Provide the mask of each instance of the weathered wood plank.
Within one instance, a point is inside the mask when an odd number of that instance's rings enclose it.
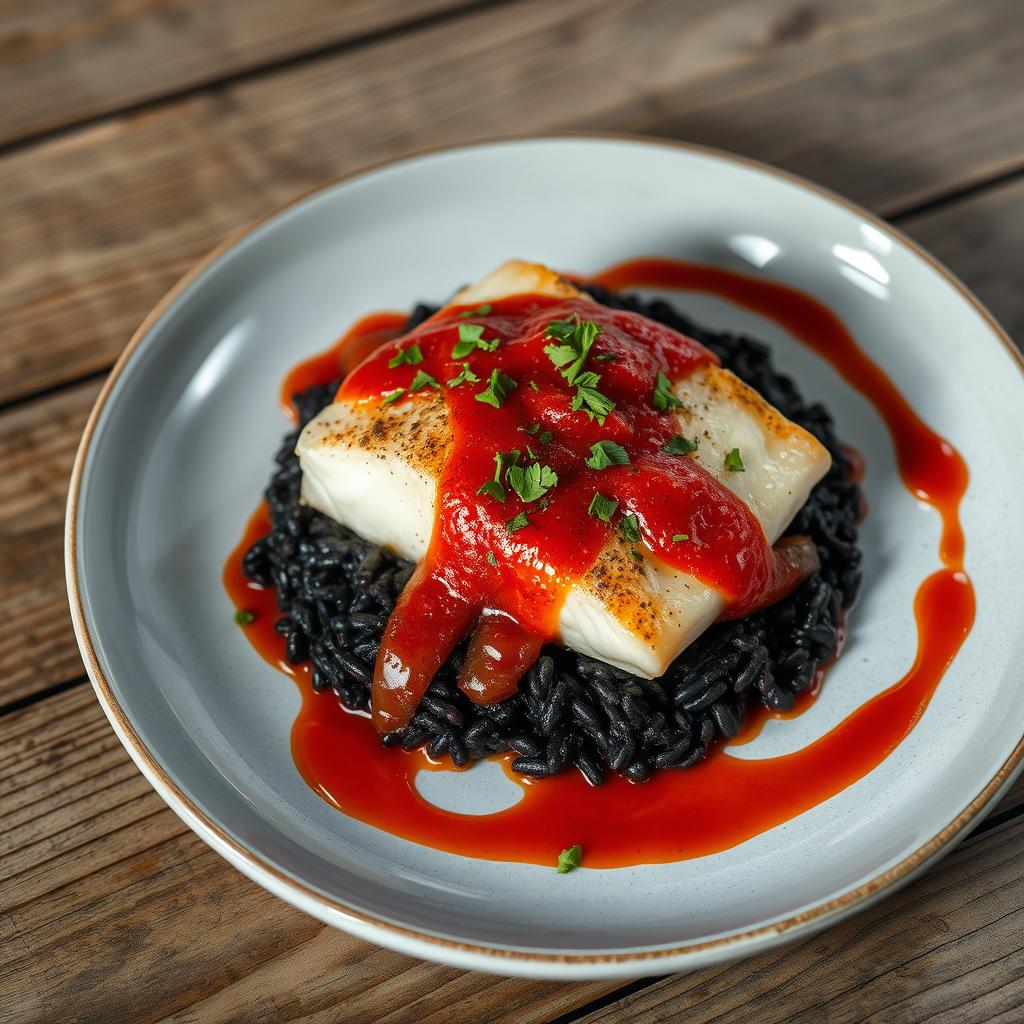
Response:
[[[998,1019],[1019,1020],[1024,1009],[1024,954],[1020,942],[1024,920],[1024,879],[1020,867],[1024,844],[1024,816],[965,842],[957,851],[906,889],[819,936],[747,961],[666,979],[580,1019],[580,1024],[607,1024],[627,1020],[634,1024],[690,1024],[726,1020],[733,1024],[809,1024],[824,1021],[834,1024],[873,1022],[972,1024]]]
[[[63,568],[63,523],[69,473],[86,418],[100,386],[96,382],[67,389],[37,401],[13,408],[0,416],[0,623],[0,705],[83,674],[68,611]]]
[[[445,1024],[458,1006],[460,1019],[501,1024],[544,1022],[617,988],[617,982],[560,985],[489,977],[422,963],[333,932],[257,888],[193,836],[161,802],[122,750],[88,687],[82,686],[0,719],[0,1007],[14,1007],[18,1022],[117,1020],[147,1021],[336,1021],[342,1005],[346,1024],[369,1022]],[[971,839],[951,860],[881,907],[790,951],[773,952],[744,965],[715,969],[661,984],[684,987],[671,998],[710,1016],[747,1005],[757,992],[758,1006],[777,1007],[780,1020],[803,999],[840,995],[843,986],[823,984],[832,972],[850,984],[863,975],[874,1009],[893,993],[909,999],[912,1010],[954,1004],[984,979],[1000,1008],[1008,996],[994,988],[1013,963],[999,961],[1015,949],[1024,895],[1019,869],[1024,817]],[[888,965],[900,986],[873,988],[873,965]],[[1001,809],[1024,808],[1024,781],[1003,799]],[[660,998],[661,986],[635,998],[637,1014]],[[959,983],[957,966],[969,961],[979,972]],[[609,1012],[601,1020],[633,1019]]]
[[[44,4],[29,0],[7,0],[0,13],[0,144],[68,125],[301,54],[350,41],[458,7],[458,0],[347,0],[343,5],[322,0],[222,0],[214,4],[193,0],[53,0]]]
[[[0,719],[0,1005],[19,1022],[130,1020],[139,1024],[173,1015],[176,1020],[318,1020],[344,1003],[346,1024],[380,1020],[442,1024],[455,1004],[472,1009],[472,1021],[542,1022],[615,987],[614,983],[551,985],[487,977],[430,965],[379,949],[326,928],[254,886],[185,828],[137,772],[106,722],[90,688],[82,686]]]
[[[0,160],[0,317],[6,332],[0,359],[0,401],[106,367],[156,300],[196,258],[233,229],[327,178],[420,147],[499,133],[571,128],[639,129],[724,146],[782,164],[886,211],[1024,162],[1024,135],[1007,127],[1024,122],[1024,43],[1016,0],[909,0],[897,5],[878,0],[853,5],[827,0],[744,0],[710,5],[699,0],[529,0],[469,15],[87,128]]]

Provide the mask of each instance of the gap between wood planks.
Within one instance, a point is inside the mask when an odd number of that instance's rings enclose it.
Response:
[[[412,17],[403,22],[367,31],[318,46],[310,47],[218,76],[211,76],[177,88],[171,88],[157,95],[125,103],[111,110],[74,118],[55,127],[30,130],[0,143],[0,159],[12,153],[54,140],[126,115],[133,115],[161,108],[200,94],[294,67],[310,61],[343,55],[356,49],[443,24],[476,12],[515,4],[523,0],[468,0],[456,6]]]

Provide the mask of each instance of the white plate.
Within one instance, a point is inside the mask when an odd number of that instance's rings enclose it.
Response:
[[[181,818],[253,880],[331,925],[414,955],[493,972],[567,978],[663,973],[745,955],[823,927],[907,880],[964,835],[1020,767],[1024,721],[1021,687],[1024,551],[1017,538],[1024,499],[1024,396],[1019,357],[976,300],[932,259],[878,220],[815,187],[735,157],[656,141],[576,137],[507,141],[441,151],[387,165],[328,187],[273,216],[208,257],[162,302],[133,339],[98,402],[79,453],[68,508],[68,574],[78,635],[97,693],[115,729],[142,771]],[[914,732],[875,771],[822,805],[729,851],[679,863],[559,876],[549,868],[473,860],[418,846],[342,816],[306,787],[290,759],[289,731],[300,701],[291,683],[262,662],[233,622],[220,570],[263,486],[284,424],[277,410],[277,389],[287,367],[326,346],[363,312],[438,299],[512,255],[586,273],[639,254],[697,260],[795,285],[831,306],[929,424],[953,441],[968,463],[972,479],[962,510],[978,610],[976,624]],[[937,566],[938,515],[914,501],[897,479],[890,440],[872,407],[823,362],[770,324],[723,302],[687,293],[676,304],[712,325],[747,329],[775,344],[778,364],[836,413],[840,435],[866,454],[865,586],[848,647],[813,710],[796,721],[773,723],[739,756],[764,756],[801,747],[905,672],[915,653],[912,598],[919,582]],[[465,777],[481,788],[502,784],[485,768]]]

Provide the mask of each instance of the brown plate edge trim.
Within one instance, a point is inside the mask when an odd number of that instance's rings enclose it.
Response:
[[[620,964],[689,956],[715,950],[723,950],[768,936],[781,936],[809,925],[825,926],[831,917],[872,901],[911,876],[963,835],[968,826],[998,795],[1024,761],[1024,736],[989,782],[952,822],[896,865],[847,893],[777,922],[714,939],[672,947],[611,954],[550,954],[464,943],[393,923],[348,905],[310,887],[242,845],[205,814],[179,788],[146,747],[118,703],[100,667],[84,616],[77,570],[77,512],[82,475],[95,428],[116,381],[141,342],[178,296],[208,267],[263,224],[318,193],[379,170],[440,153],[529,141],[584,140],[645,144],[707,156],[753,169],[814,193],[846,209],[895,238],[945,279],[979,314],[1024,373],[1024,357],[992,314],[948,268],[907,235],[871,212],[824,187],[754,159],[706,146],[628,133],[592,132],[556,132],[501,136],[434,147],[360,168],[308,191],[229,235],[189,270],[158,303],[135,332],[106,379],[87,420],[71,473],[65,528],[65,565],[69,602],[78,643],[99,700],[107,716],[119,726],[133,759],[146,767],[194,818],[255,871],[268,874],[281,884],[330,909],[387,932],[454,951],[501,959],[571,964]]]

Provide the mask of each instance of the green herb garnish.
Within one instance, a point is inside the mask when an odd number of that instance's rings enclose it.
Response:
[[[660,411],[668,411],[683,407],[683,402],[671,391],[671,383],[663,372],[658,372],[651,401],[654,408]]]
[[[510,535],[530,525],[530,522],[525,511],[522,511],[505,523],[506,533]]]
[[[482,337],[485,330],[484,325],[466,323],[458,325],[459,338],[452,350],[451,355],[453,359],[462,359],[470,355],[474,350],[478,348],[484,351],[491,352],[495,350],[499,343],[498,339],[487,340]]]
[[[447,383],[450,388],[455,388],[466,382],[473,383],[479,382],[480,378],[473,371],[470,367],[468,362],[463,362],[461,371],[456,377],[449,379]]]
[[[496,468],[493,478],[485,483],[478,489],[477,494],[486,494],[501,502],[505,502],[507,494],[502,479],[508,469],[517,463],[521,455],[520,450],[515,449],[509,452],[494,452],[494,459]]]
[[[575,381],[576,393],[571,403],[571,409],[576,410],[583,409],[590,418],[603,425],[607,416],[615,408],[615,403],[596,389],[601,377],[590,371],[578,375]]]
[[[386,406],[392,404],[405,394],[406,388],[399,387],[390,392],[386,393],[383,397],[382,401],[382,405]]]
[[[743,463],[739,448],[734,448],[725,455],[724,462],[725,468],[730,471],[737,472],[741,472],[745,471],[745,467]]]
[[[402,349],[391,358],[388,363],[389,368],[396,368],[402,365],[417,365],[423,362],[423,355],[418,343],[414,343]]]
[[[675,455],[685,455],[697,450],[699,442],[690,440],[680,435],[675,435],[662,447],[662,451]]]
[[[521,428],[524,432],[531,435],[535,435],[539,432],[540,428],[540,423],[534,423],[527,426]]]
[[[524,503],[528,503],[539,500],[551,489],[557,485],[558,479],[557,474],[548,466],[535,462],[523,468],[514,464],[507,470],[506,477],[508,484]]]
[[[496,557],[493,551],[488,550],[486,554],[486,559],[489,564],[493,567],[498,568],[498,562]]]
[[[562,374],[571,385],[575,384],[597,336],[602,332],[602,328],[594,321],[580,320],[574,314],[572,320],[552,321],[545,330],[545,337],[553,339],[560,343],[546,346],[544,350],[553,364],[560,369]]]
[[[557,871],[561,874],[568,873],[580,867],[582,863],[583,855],[582,847],[578,844],[561,851],[558,856]]]
[[[640,541],[640,532],[639,523],[636,515],[632,513],[628,513],[621,518],[620,523],[620,531],[627,542],[634,544]]]
[[[460,317],[482,316],[486,316],[492,311],[492,305],[489,303],[485,303],[473,310],[466,310],[459,313]]]
[[[676,533],[678,534],[673,534],[671,539],[673,543],[676,543],[685,541],[689,541],[690,538],[688,534],[684,533]]]
[[[418,370],[410,386],[410,391],[415,393],[428,387],[439,389],[440,385],[433,376],[421,370]]]
[[[255,619],[255,615],[249,611],[238,609],[234,616],[234,621],[239,625],[244,626],[252,623]]]
[[[588,514],[606,523],[610,522],[611,518],[618,506],[618,501],[604,496],[599,492],[595,492],[588,508]]]
[[[553,434],[551,431],[545,430],[538,435],[538,439],[541,444],[544,445],[548,444],[553,438]]]
[[[531,379],[528,383],[529,387],[535,392],[539,392],[540,388],[535,381]]]
[[[610,362],[616,360],[616,354],[612,353],[600,353],[594,357],[597,362]]]
[[[517,381],[500,371],[496,369],[491,372],[487,388],[474,396],[476,400],[500,409],[507,397],[517,386]]]
[[[591,456],[585,460],[585,464],[591,469],[600,470],[613,466],[622,466],[630,463],[629,455],[622,446],[611,440],[602,440],[591,446]]]

